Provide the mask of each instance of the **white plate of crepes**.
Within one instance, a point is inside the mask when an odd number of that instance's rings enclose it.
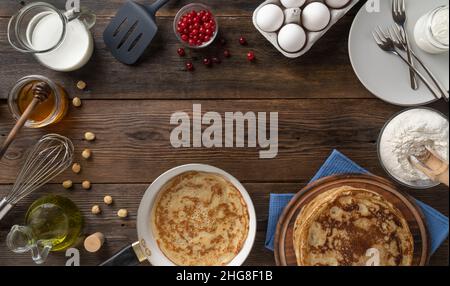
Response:
[[[254,206],[248,193],[240,182],[230,174],[218,168],[201,164],[189,164],[174,168],[164,173],[155,180],[146,191],[139,207],[137,219],[137,229],[139,241],[127,246],[101,265],[106,266],[131,266],[147,260],[152,266],[238,266],[244,263],[252,248],[256,234],[256,216]]]
[[[278,223],[275,238],[275,258],[277,265],[288,266],[416,266],[426,265],[429,260],[430,243],[428,233],[423,214],[412,198],[396,189],[394,185],[382,178],[370,175],[338,175],[324,178],[308,185],[294,197],[284,211]]]

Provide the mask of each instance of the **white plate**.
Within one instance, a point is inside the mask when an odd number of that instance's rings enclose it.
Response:
[[[201,164],[189,164],[173,168],[159,176],[149,187],[145,193],[138,210],[137,227],[139,240],[142,251],[146,254],[148,261],[154,266],[175,266],[175,264],[169,260],[159,248],[154,238],[150,221],[151,211],[157,195],[160,190],[169,180],[178,175],[190,171],[194,171],[215,173],[221,175],[231,182],[241,193],[248,208],[249,218],[249,231],[245,242],[241,250],[238,254],[227,266],[239,266],[243,264],[251,251],[256,235],[256,215],[253,203],[248,193],[242,184],[234,177],[228,173],[218,168],[212,166]]]
[[[423,83],[419,81],[420,88],[415,91],[411,89],[410,84],[408,67],[398,58],[381,50],[375,43],[372,37],[372,31],[378,25],[385,27],[394,24],[391,11],[391,0],[380,0],[380,12],[369,13],[364,5],[359,12],[354,20],[350,33],[349,40],[349,53],[351,62],[354,70],[359,79],[366,88],[376,96],[385,101],[396,105],[407,106],[417,106],[426,104],[436,101],[434,97],[429,91]],[[438,55],[433,55],[426,53],[419,49],[414,40],[413,32],[416,21],[423,15],[436,7],[449,4],[449,0],[406,0],[407,12],[407,31],[410,37],[410,41],[413,49],[444,85],[448,90],[449,86],[449,53]]]

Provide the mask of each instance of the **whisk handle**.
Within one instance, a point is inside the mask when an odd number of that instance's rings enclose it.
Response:
[[[13,205],[7,202],[6,198],[3,198],[0,202],[0,221],[2,220],[5,215],[9,213],[9,212],[13,206]]]
[[[38,98],[34,98],[19,119],[0,148],[0,160],[1,160],[12,142],[15,138],[20,130],[26,122],[31,113],[37,105],[38,105],[40,101]]]

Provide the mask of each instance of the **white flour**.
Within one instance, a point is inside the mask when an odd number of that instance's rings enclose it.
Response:
[[[417,109],[412,109],[402,113],[391,121],[385,129],[380,140],[380,156],[383,163],[388,172],[402,182],[411,184],[411,183],[430,180],[427,176],[413,167],[410,163],[408,159],[410,155],[420,156],[425,150],[425,146],[429,146],[439,154],[443,159],[448,160],[449,156],[448,148],[449,138],[449,125],[448,120],[436,112],[427,109],[419,108]]]

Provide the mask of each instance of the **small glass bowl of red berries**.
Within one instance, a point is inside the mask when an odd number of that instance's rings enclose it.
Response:
[[[219,29],[216,17],[212,13],[210,8],[203,4],[199,3],[192,3],[181,8],[175,17],[174,24],[174,30],[177,37],[181,43],[190,48],[197,49],[204,48],[210,45],[215,39],[218,33],[218,29]]]

